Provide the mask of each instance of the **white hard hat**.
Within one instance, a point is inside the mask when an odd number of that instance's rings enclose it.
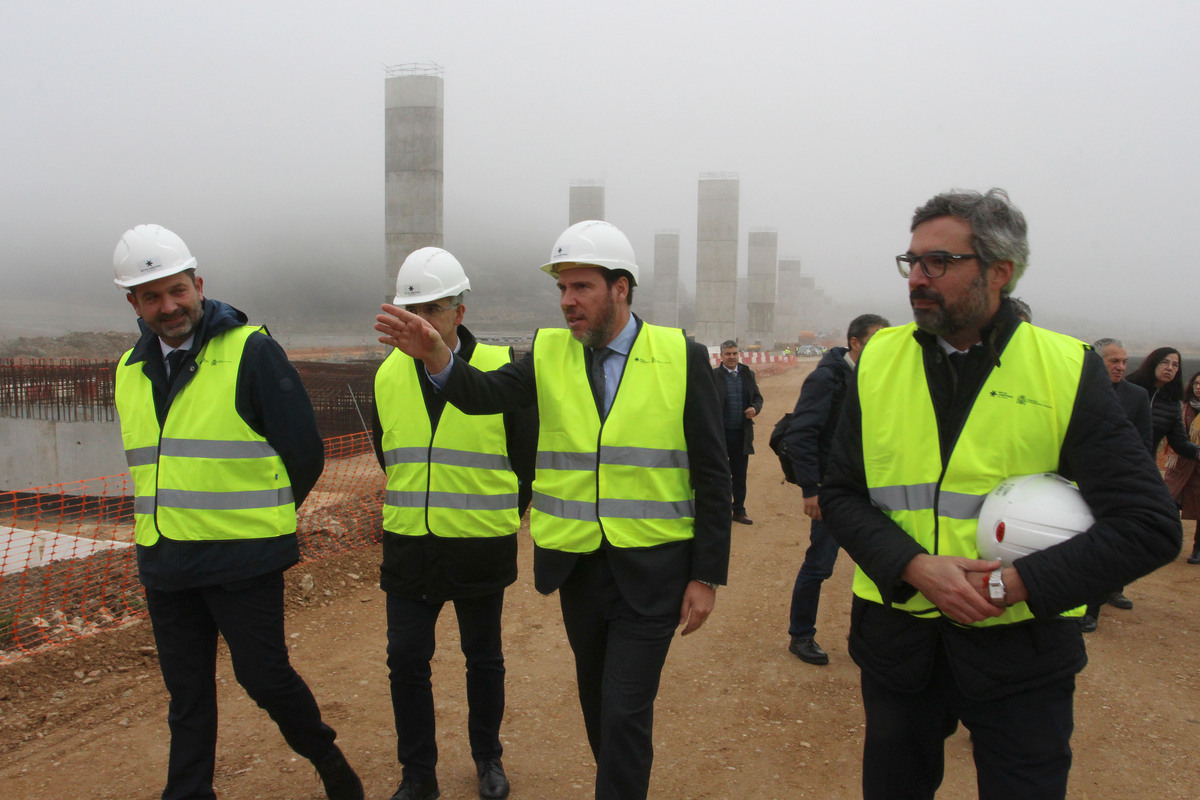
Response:
[[[632,286],[638,285],[639,269],[636,263],[633,249],[627,237],[617,228],[608,222],[597,220],[585,220],[571,226],[563,232],[555,243],[549,263],[540,268],[557,278],[560,265],[596,266],[612,270],[625,270],[630,274]]]
[[[424,303],[448,297],[452,297],[470,289],[470,283],[459,261],[446,250],[435,247],[425,247],[414,251],[406,258],[397,274],[394,304],[399,305]]]
[[[977,528],[977,546],[980,558],[988,560],[1000,560],[1007,566],[1020,557],[1045,549],[1086,531],[1093,525],[1094,517],[1075,484],[1054,473],[1031,474],[1004,479],[986,498],[982,507]]]
[[[170,230],[155,224],[143,224],[128,230],[117,244],[112,258],[116,275],[115,282],[119,287],[128,288],[176,274],[196,267],[197,262],[182,239]]]

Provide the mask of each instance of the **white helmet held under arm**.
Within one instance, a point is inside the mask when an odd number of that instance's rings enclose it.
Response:
[[[977,548],[981,559],[1002,561],[1006,565],[1025,555],[1045,549],[1086,531],[1092,526],[1095,519],[1075,484],[1052,472],[1039,474],[1009,477],[996,486],[983,503],[977,527]]]

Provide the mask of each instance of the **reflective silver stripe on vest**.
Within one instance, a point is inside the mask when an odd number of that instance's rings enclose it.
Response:
[[[690,500],[682,501],[657,501],[618,499],[601,499],[599,505],[601,518],[644,519],[677,519],[694,517],[694,502]]]
[[[538,451],[535,465],[539,469],[568,470],[595,470],[597,466],[597,457],[595,452],[568,452]]]
[[[516,508],[518,504],[518,496],[514,493],[494,495],[466,494],[446,492],[430,492],[428,496],[428,507],[433,508],[441,508],[470,511],[502,511]],[[386,491],[386,504],[394,507],[405,508],[424,507],[426,502],[426,494],[421,492]]]
[[[596,507],[594,503],[578,501],[568,501],[553,497],[542,493],[534,492],[532,502],[533,507],[540,512],[562,519],[589,522],[598,522],[596,514]]]
[[[609,499],[603,499],[599,502],[600,516],[612,519],[677,519],[694,517],[694,501],[652,501]],[[596,505],[588,502],[564,500],[540,493],[535,493],[533,499],[533,507],[543,513],[563,519],[597,523]]]
[[[157,460],[158,452],[157,446],[148,446],[146,447],[127,449],[125,452],[127,463],[130,468],[155,464]]]
[[[920,484],[870,488],[869,494],[873,503],[883,511],[918,511],[933,510],[936,504],[938,514],[947,518],[963,520],[977,519],[986,495],[973,495],[942,490],[939,497],[936,483]]]
[[[653,468],[666,468],[689,469],[689,460],[686,450],[679,450],[633,447],[601,446],[600,459],[602,463],[614,465]]]
[[[933,509],[937,488],[937,483],[902,485],[870,488],[869,495],[873,503],[883,511],[904,511],[927,510]]]
[[[391,449],[384,452],[384,459],[385,467],[395,466],[399,464],[418,463],[424,463],[428,451],[428,447],[405,447]]]
[[[940,495],[938,505],[938,512],[940,516],[961,520],[969,520],[978,519],[986,495],[974,495],[943,490]]]
[[[491,470],[511,470],[511,463],[508,457],[500,454],[480,453],[445,448],[405,447],[385,451],[384,456],[385,466],[393,466],[401,464],[425,464],[427,457],[431,463],[450,466]]]
[[[161,440],[160,449],[161,455],[165,457],[231,459],[271,457],[278,454],[267,442],[253,441],[208,440],[165,438]]]
[[[148,515],[155,513],[156,503],[154,497],[135,496],[134,501],[134,513]]]
[[[208,492],[181,490],[160,489],[157,494],[157,499],[160,506],[164,507],[195,510],[246,510],[275,507],[293,502],[293,494],[290,486],[277,489],[258,490],[234,492]]]
[[[632,447],[603,446],[600,451],[600,462],[607,465],[649,468],[665,468],[688,469],[690,464],[686,450],[678,450]],[[539,451],[535,465],[540,469],[569,470],[575,471],[592,470],[597,469],[597,457],[595,452],[561,452]]]

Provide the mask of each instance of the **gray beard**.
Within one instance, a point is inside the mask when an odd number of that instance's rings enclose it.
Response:
[[[934,309],[913,310],[915,323],[922,330],[947,339],[968,327],[976,325],[986,316],[988,307],[987,282],[986,275],[981,271],[977,279],[969,288],[968,294],[961,303],[953,307],[948,307],[944,304]]]

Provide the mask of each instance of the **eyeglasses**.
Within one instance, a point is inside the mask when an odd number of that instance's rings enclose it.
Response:
[[[954,254],[942,251],[936,251],[920,255],[909,253],[896,256],[896,262],[898,270],[903,277],[908,278],[915,264],[920,266],[926,276],[930,278],[935,278],[943,276],[951,264],[979,258],[978,254]]]
[[[432,317],[457,307],[454,304],[442,305],[431,303],[422,305],[406,305],[404,309],[410,313],[419,315],[423,317]]]

